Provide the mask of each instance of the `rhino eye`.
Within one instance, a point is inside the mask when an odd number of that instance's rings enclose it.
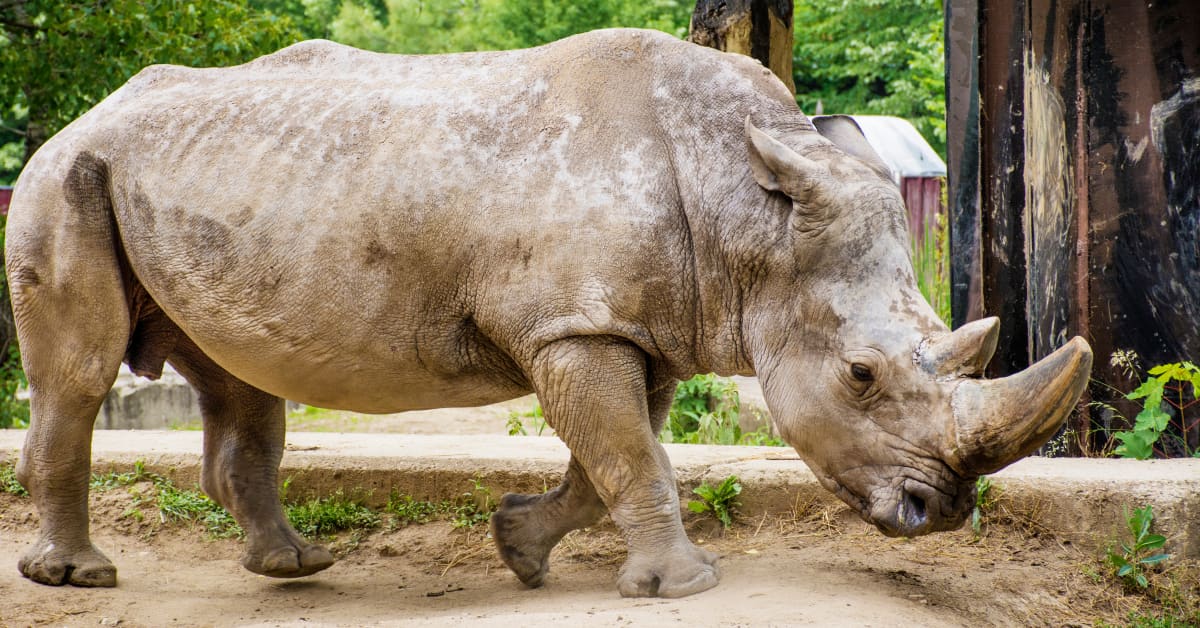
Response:
[[[857,381],[864,382],[870,382],[874,380],[874,377],[869,367],[859,363],[854,363],[851,367],[851,374]]]

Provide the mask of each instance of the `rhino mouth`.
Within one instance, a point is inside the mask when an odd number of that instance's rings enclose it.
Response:
[[[870,501],[870,507],[863,512],[864,519],[873,524],[883,534],[890,537],[913,537],[936,532],[957,529],[965,522],[969,507],[973,502],[974,482],[963,482],[951,485],[948,490],[920,480],[906,479],[897,487],[877,492]]]

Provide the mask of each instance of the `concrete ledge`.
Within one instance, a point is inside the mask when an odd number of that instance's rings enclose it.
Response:
[[[497,496],[505,492],[539,492],[557,485],[570,455],[558,438],[454,435],[291,433],[281,467],[281,477],[290,479],[290,495],[327,494],[335,490],[364,491],[368,501],[381,506],[392,490],[422,499],[448,499],[470,492],[477,479]],[[1156,515],[1156,529],[1170,538],[1170,550],[1189,558],[1200,558],[1200,460],[1147,461],[1026,458],[992,477],[1001,489],[1004,509],[1042,532],[1092,548],[1101,548],[1124,530],[1123,509],[1153,504]],[[784,515],[819,508],[840,508],[840,502],[820,486],[814,476],[790,448],[665,445],[677,473],[682,502],[700,482],[715,483],[732,474],[742,479],[742,514],[752,517],[767,513]],[[202,433],[183,431],[95,431],[93,443],[94,471],[127,471],[140,459],[149,470],[166,476],[185,487],[198,483]],[[0,461],[15,461],[24,438],[23,430],[0,430]]]

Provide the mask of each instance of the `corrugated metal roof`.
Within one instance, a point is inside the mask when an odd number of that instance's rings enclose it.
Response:
[[[946,176],[947,168],[945,163],[911,123],[901,118],[889,116],[863,115],[853,115],[854,120],[858,123],[869,143],[892,170],[900,178]]]

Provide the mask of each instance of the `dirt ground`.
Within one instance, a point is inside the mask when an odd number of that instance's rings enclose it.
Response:
[[[140,522],[124,515],[133,503],[127,488],[92,494],[93,539],[119,567],[119,586],[113,590],[39,586],[21,577],[15,567],[19,555],[33,538],[37,520],[29,499],[0,493],[0,626],[291,626],[450,625],[507,626],[562,621],[581,626],[659,625],[782,626],[792,625],[927,626],[1088,625],[1101,618],[1119,622],[1133,603],[1108,581],[1084,575],[1097,567],[1094,557],[1075,548],[1013,528],[996,526],[979,542],[967,530],[913,540],[887,539],[845,513],[813,512],[795,518],[743,521],[725,533],[705,518],[688,518],[689,536],[721,555],[722,581],[716,589],[681,600],[621,599],[615,591],[615,576],[624,556],[623,543],[610,523],[569,535],[555,551],[547,584],[542,589],[528,590],[498,561],[484,526],[457,530],[446,521],[342,535],[330,543],[340,562],[318,575],[293,581],[262,578],[240,568],[240,541],[207,539],[201,529],[148,517]]]

